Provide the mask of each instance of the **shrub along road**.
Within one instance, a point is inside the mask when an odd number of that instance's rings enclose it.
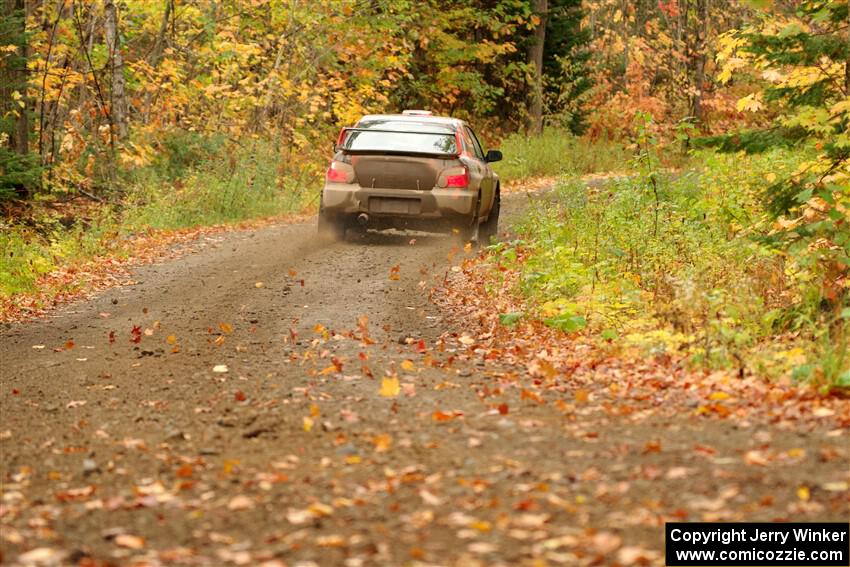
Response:
[[[661,564],[664,520],[847,520],[848,438],[839,406],[783,394],[769,402],[791,408],[790,412],[699,412],[687,374],[659,362],[596,361],[592,347],[577,341],[570,358],[546,357],[547,345],[486,328],[479,283],[457,265],[471,254],[449,237],[377,236],[329,245],[318,243],[313,224],[292,224],[206,237],[206,248],[185,258],[136,269],[134,286],[115,288],[37,322],[7,326],[0,335],[1,391],[2,555],[10,564],[347,564],[530,564],[542,558],[549,564]],[[505,217],[515,219],[526,197],[506,197]],[[450,287],[470,285],[469,302]],[[447,285],[436,303],[431,289]],[[734,396],[711,394],[715,404]]]

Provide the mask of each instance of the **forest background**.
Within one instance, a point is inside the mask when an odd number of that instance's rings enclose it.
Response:
[[[511,264],[521,273],[518,292],[529,298],[528,312],[503,314],[507,325],[529,316],[570,332],[597,332],[601,341],[657,352],[682,352],[692,363],[799,379],[829,390],[849,388],[850,192],[850,16],[847,1],[609,0],[0,0],[0,294],[6,314],[35,312],[61,293],[82,286],[79,266],[131,254],[134,237],[313,210],[336,133],[364,113],[423,108],[472,121],[487,145],[505,150],[500,172],[506,184],[546,175],[560,175],[556,202],[532,213],[521,228],[521,239],[490,248],[491,261]],[[606,171],[622,174],[589,189],[579,176]]]

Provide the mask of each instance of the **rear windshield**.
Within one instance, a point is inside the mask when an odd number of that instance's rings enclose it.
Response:
[[[376,151],[400,153],[412,153],[457,155],[456,137],[451,133],[405,132],[371,131],[348,131],[342,145],[343,150],[356,151]]]

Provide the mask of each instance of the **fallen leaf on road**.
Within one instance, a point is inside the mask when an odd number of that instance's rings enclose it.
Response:
[[[68,502],[86,500],[95,492],[95,486],[91,485],[84,487],[55,492],[56,499],[62,502]]]
[[[385,452],[389,450],[391,446],[392,442],[392,437],[387,434],[381,434],[374,437],[372,441],[375,446],[375,451],[380,453],[381,452]]]
[[[252,509],[255,505],[254,501],[248,497],[244,495],[237,495],[230,500],[227,506],[228,509],[234,511],[239,510]]]
[[[26,565],[55,565],[60,564],[65,557],[67,553],[52,548],[40,547],[31,550],[21,554],[18,558],[18,563]]]
[[[145,543],[144,539],[138,536],[127,534],[121,534],[115,537],[115,543],[120,547],[137,550],[143,548]]]
[[[757,466],[767,466],[769,463],[769,461],[765,455],[760,451],[754,450],[750,450],[744,455],[744,460],[747,464]]]
[[[379,391],[379,394],[384,397],[394,397],[398,395],[400,391],[400,386],[399,381],[397,377],[383,377],[381,387]]]

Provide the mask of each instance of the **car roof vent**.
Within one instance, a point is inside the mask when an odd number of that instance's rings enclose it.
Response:
[[[401,115],[412,116],[432,116],[432,112],[425,110],[404,110]]]

